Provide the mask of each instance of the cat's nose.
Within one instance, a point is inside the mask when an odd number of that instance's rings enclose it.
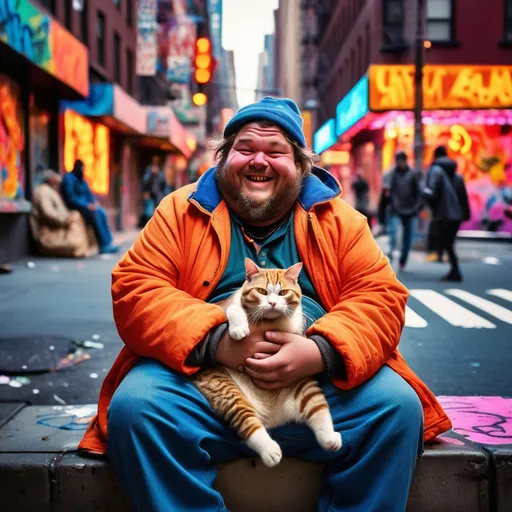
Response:
[[[269,301],[270,306],[274,308],[276,306],[276,302],[274,301]]]

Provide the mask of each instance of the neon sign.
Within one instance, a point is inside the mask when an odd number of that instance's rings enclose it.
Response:
[[[347,94],[338,104],[336,110],[336,132],[337,136],[341,136],[364,116],[369,111],[368,96],[368,77],[365,75]]]
[[[76,159],[82,160],[84,164],[84,176],[92,191],[97,194],[108,195],[110,182],[109,177],[109,152],[110,146],[109,129],[101,124],[94,123],[70,110],[65,110],[64,115],[65,137],[64,142],[64,166],[67,173],[72,170]]]
[[[315,153],[319,154],[327,149],[336,143],[337,138],[335,132],[335,121],[331,118],[318,129],[314,135],[313,140],[313,146]]]
[[[456,65],[426,65],[424,69],[423,90],[424,110],[449,109],[460,109],[507,108],[512,107],[512,66],[501,66],[479,65],[470,66]],[[371,111],[396,110],[414,110],[414,65],[372,65],[369,70],[370,84],[370,107]]]

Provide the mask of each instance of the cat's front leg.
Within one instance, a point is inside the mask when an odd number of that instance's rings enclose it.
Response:
[[[249,325],[246,312],[240,304],[235,303],[229,306],[226,311],[226,316],[228,321],[229,327],[229,331],[231,338],[236,340],[240,340],[249,335],[250,331]]]

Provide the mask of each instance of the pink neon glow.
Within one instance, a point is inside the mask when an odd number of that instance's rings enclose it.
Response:
[[[424,111],[422,117],[423,125],[435,124],[450,125],[456,124],[467,125],[473,124],[482,125],[512,125],[512,109],[505,109],[503,110],[460,110],[452,111],[448,110]],[[413,122],[414,116],[412,111],[391,111],[377,115],[369,125],[369,129],[378,129],[382,128],[389,122],[393,122],[397,124]],[[367,116],[361,120],[362,122]]]
[[[439,401],[452,421],[454,431],[472,442],[490,445],[512,445],[512,398],[494,397],[468,397],[440,396]]]

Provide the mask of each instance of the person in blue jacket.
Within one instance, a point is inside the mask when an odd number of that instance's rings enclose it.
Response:
[[[108,253],[115,253],[119,251],[119,247],[112,244],[113,240],[105,210],[101,206],[93,194],[84,178],[84,166],[82,160],[76,160],[72,171],[66,174],[63,178],[61,188],[62,195],[65,202],[69,209],[79,211],[83,217],[86,223],[92,226],[96,235],[99,247],[99,252],[103,254]]]

